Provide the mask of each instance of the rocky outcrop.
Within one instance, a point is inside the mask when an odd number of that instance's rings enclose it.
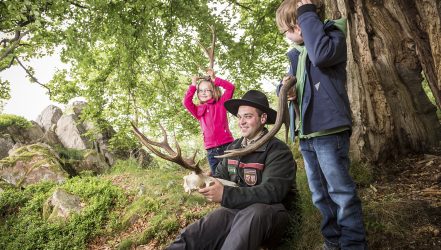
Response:
[[[110,167],[107,163],[103,155],[95,151],[95,150],[88,149],[83,151],[84,155],[82,160],[72,161],[71,160],[70,165],[76,173],[80,173],[85,171],[89,171],[93,173],[94,174],[100,174],[110,169]]]
[[[17,187],[22,187],[42,181],[52,181],[58,183],[64,182],[69,176],[63,168],[57,153],[49,146],[45,144],[39,143],[37,144],[27,145],[13,151],[12,155],[0,160],[0,178],[9,183]]]
[[[40,125],[44,132],[51,130],[61,117],[63,113],[61,109],[59,107],[52,105],[50,105],[44,109],[38,117],[37,116],[36,123]]]
[[[77,114],[70,114],[68,115],[64,115],[58,120],[55,132],[63,146],[67,148],[82,149],[91,148],[92,146],[91,144],[83,135],[86,131],[82,124],[80,123]]]
[[[6,135],[8,135],[11,140],[15,143],[30,144],[34,143],[42,139],[44,135],[44,133],[42,129],[36,122],[32,121],[30,122],[30,127],[22,127],[18,125],[14,124],[3,129],[1,134]]]
[[[12,149],[14,145],[14,141],[11,139],[10,135],[6,134],[0,137],[0,159],[1,159],[8,156],[8,151]]]
[[[50,105],[43,110],[36,120],[30,122],[21,117],[10,115],[3,116],[5,122],[0,125],[0,159],[10,156],[15,150],[20,148],[25,145],[40,143],[51,146],[56,149],[60,156],[64,148],[76,150],[87,150],[83,153],[88,156],[84,159],[67,159],[63,158],[61,162],[63,167],[72,175],[72,172],[78,173],[85,170],[98,174],[107,170],[110,166],[114,164],[116,155],[123,158],[131,156],[130,152],[112,151],[109,146],[112,138],[116,133],[110,125],[104,126],[100,122],[99,127],[95,124],[89,121],[84,121],[80,118],[82,114],[87,107],[87,103],[82,101],[76,101],[63,112],[60,108]],[[144,163],[149,159],[149,154],[141,156],[141,162]],[[22,160],[20,163],[16,163],[15,168],[24,169]],[[17,182],[16,178],[9,176],[10,181]],[[97,153],[89,153],[94,149]]]
[[[88,131],[92,131],[94,138],[94,143],[93,147],[95,150],[103,155],[106,161],[109,165],[113,165],[114,161],[115,161],[114,156],[110,151],[109,146],[109,142],[112,137],[115,133],[115,132],[112,127],[108,127],[102,131],[97,131],[95,126],[90,122],[84,122],[83,124],[84,128]]]
[[[62,189],[58,188],[53,194],[45,203],[43,207],[43,217],[50,221],[63,220],[63,221],[67,220],[72,213],[80,213],[85,205],[81,203],[81,199],[77,196],[73,195]]]

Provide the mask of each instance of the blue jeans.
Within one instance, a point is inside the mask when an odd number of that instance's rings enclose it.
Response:
[[[212,175],[216,174],[215,173],[216,168],[218,164],[222,159],[213,157],[215,156],[222,155],[229,144],[230,143],[226,144],[225,144],[218,147],[207,149],[207,155],[208,161]]]
[[[306,172],[308,180],[309,187],[312,193],[312,199],[313,203],[319,210],[322,216],[321,231],[327,245],[333,247],[340,247],[343,249],[366,249],[365,232],[363,222],[361,202],[357,195],[356,186],[349,173],[349,130],[336,134],[307,139],[300,139],[300,149],[304,159]]]

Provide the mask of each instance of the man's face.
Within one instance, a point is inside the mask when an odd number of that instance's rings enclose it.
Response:
[[[256,108],[249,106],[240,106],[237,113],[238,123],[240,130],[242,136],[248,139],[253,139],[260,133],[263,128],[266,121],[267,117],[266,113],[259,115]]]

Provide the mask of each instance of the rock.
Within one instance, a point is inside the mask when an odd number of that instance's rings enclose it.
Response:
[[[15,124],[9,126],[4,130],[3,134],[9,134],[10,138],[16,143],[18,142],[24,144],[31,144],[36,142],[42,139],[44,135],[44,133],[42,129],[36,122],[32,121],[30,122],[31,126],[26,128],[19,126]]]
[[[103,173],[109,169],[110,169],[110,167],[105,160],[103,155],[100,154],[94,150],[90,149],[88,149],[84,151],[84,155],[83,160],[79,160],[72,164],[72,167],[76,173],[80,173],[86,171],[90,171],[94,173],[95,174],[99,174]]]
[[[0,178],[17,187],[22,187],[42,181],[52,181],[58,183],[64,182],[69,176],[62,167],[58,155],[50,146],[38,142],[37,144],[27,145],[13,151],[13,154],[1,160],[0,161]]]
[[[10,135],[6,134],[7,135],[0,135],[0,159],[2,159],[8,156],[9,154],[8,155],[9,150],[11,150],[14,146],[14,142],[11,138]]]
[[[143,168],[147,168],[151,163],[153,159],[153,157],[147,152],[142,148],[138,148],[134,150],[133,151],[131,157],[135,158],[138,164]]]
[[[73,107],[71,107],[74,114],[77,114],[75,115],[80,116],[83,110],[87,105],[87,103],[83,101],[75,101],[70,105]]]
[[[71,194],[62,189],[58,188],[53,194],[46,202],[43,208],[43,217],[50,221],[58,220],[59,219],[63,220],[67,220],[72,213],[80,213],[84,206],[81,202],[81,199],[77,196]]]
[[[56,145],[60,145],[62,144],[58,138],[58,137],[55,132],[55,129],[56,125],[54,125],[53,128],[51,128],[45,132],[43,136],[42,141],[43,142],[52,146]]]
[[[54,125],[56,125],[58,121],[61,117],[63,113],[61,109],[56,106],[52,105],[49,105],[49,106],[45,108],[37,118],[36,121],[42,128],[44,132],[48,131]]]
[[[82,135],[86,132],[82,125],[78,123],[78,117],[73,114],[69,115],[64,115],[58,120],[57,125],[55,132],[63,146],[67,148],[82,149],[91,148],[89,141]]]
[[[113,165],[115,161],[115,156],[110,152],[109,145],[109,141],[115,133],[115,132],[112,127],[109,126],[108,128],[101,132],[96,132],[96,128],[93,124],[92,122],[84,122],[83,125],[85,129],[89,132],[92,132],[94,139],[94,144],[93,148],[98,152],[102,154],[105,157],[106,161],[109,165]]]

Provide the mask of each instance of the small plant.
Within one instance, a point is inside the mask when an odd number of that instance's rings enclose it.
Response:
[[[437,107],[435,99],[431,89],[425,76],[423,72],[422,71],[423,80],[422,85],[423,89],[430,101],[436,108],[436,113],[439,121],[441,122],[441,109],[438,107]]]
[[[60,146],[56,146],[55,149],[57,152],[60,158],[64,160],[83,160],[84,156],[84,150],[76,149],[65,148]]]
[[[10,126],[15,125],[19,127],[20,128],[30,128],[32,125],[33,124],[23,117],[15,115],[9,114],[0,114],[0,130],[2,130]]]
[[[361,187],[366,187],[370,185],[368,184],[371,184],[373,180],[373,168],[371,165],[364,163],[360,163],[356,162],[358,163],[352,163],[349,170],[351,175],[356,183]]]

